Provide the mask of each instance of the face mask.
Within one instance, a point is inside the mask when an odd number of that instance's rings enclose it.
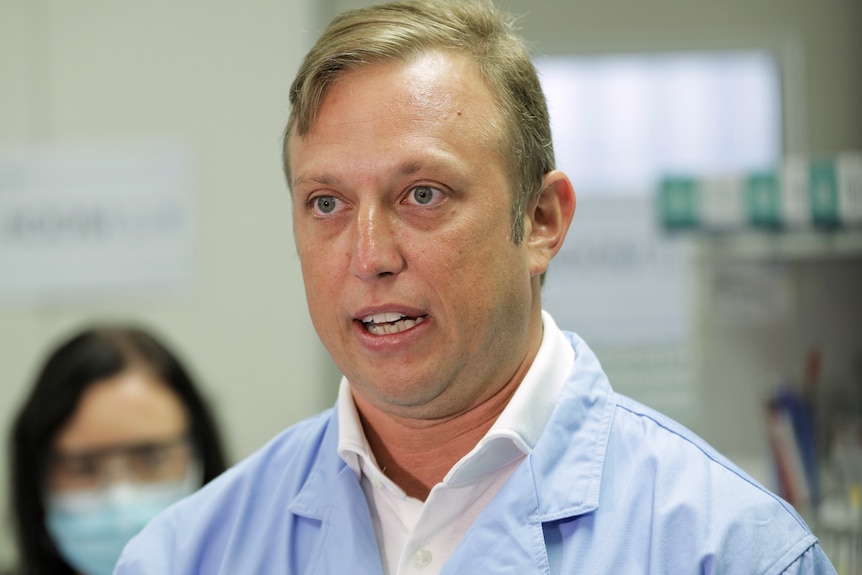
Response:
[[[123,483],[109,486],[104,489],[85,492],[50,494],[47,499],[47,528],[62,556],[71,566],[83,575],[110,575],[126,543],[144,527],[146,523],[171,504],[192,493],[200,486],[200,473],[191,471],[184,480],[147,484]]]

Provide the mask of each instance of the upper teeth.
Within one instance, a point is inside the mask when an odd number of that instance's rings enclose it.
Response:
[[[386,323],[395,322],[405,317],[401,314],[396,312],[385,312],[381,313],[373,314],[364,317],[362,320],[363,323]]]

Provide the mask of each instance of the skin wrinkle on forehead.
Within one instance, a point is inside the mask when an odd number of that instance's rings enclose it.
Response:
[[[316,131],[314,127],[322,121],[322,114],[337,86],[346,84],[347,95],[351,98],[355,95],[353,81],[379,69],[402,66],[423,62],[422,73],[414,72],[414,78],[402,81],[402,85],[412,85],[415,92],[401,102],[413,102],[431,111],[429,113],[415,114],[409,121],[430,124],[450,119],[470,121],[464,128],[476,135],[476,144],[495,151],[507,163],[511,162],[510,154],[504,150],[506,125],[497,100],[475,61],[467,55],[451,50],[431,48],[404,60],[395,59],[369,62],[345,71],[328,86],[308,133],[298,136],[295,125],[288,138],[286,162],[289,192],[293,194],[294,188],[305,179],[298,177],[291,165],[291,142],[296,140],[305,141]],[[475,89],[485,89],[491,97],[495,111],[492,117],[481,123],[474,122],[461,106],[455,105],[455,98],[435,91],[425,72],[443,66],[449,75],[459,63],[465,63],[478,72],[478,82],[470,88],[463,87],[459,94],[464,98]],[[445,75],[437,71],[437,76]]]

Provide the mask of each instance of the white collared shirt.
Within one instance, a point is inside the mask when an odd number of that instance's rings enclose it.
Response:
[[[549,314],[543,311],[543,339],[536,357],[509,403],[486,434],[475,447],[452,467],[443,480],[432,488],[425,502],[407,495],[380,470],[365,438],[346,378],[341,381],[338,398],[339,436],[338,453],[358,476],[368,502],[384,570],[389,575],[438,574],[472,523],[536,444],[555,406],[558,395],[574,364],[574,351]]]

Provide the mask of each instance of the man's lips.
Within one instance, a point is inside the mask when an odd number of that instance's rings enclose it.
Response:
[[[410,329],[425,320],[426,315],[414,316],[410,316],[402,314],[398,312],[381,312],[364,316],[360,320],[365,329],[373,335],[385,335],[396,334]]]

